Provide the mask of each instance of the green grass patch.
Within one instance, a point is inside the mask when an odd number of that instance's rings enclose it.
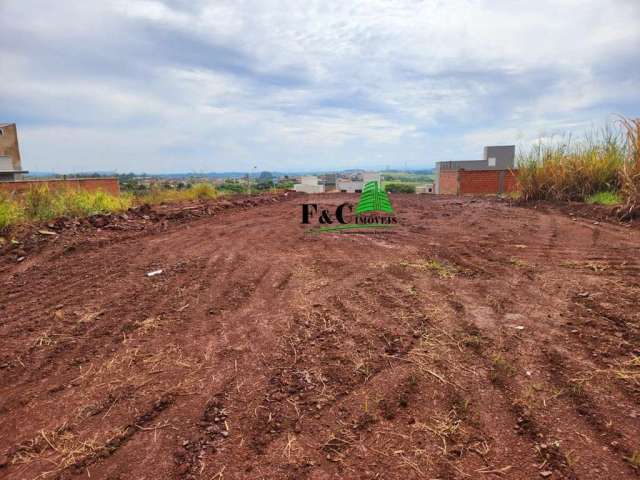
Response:
[[[586,199],[586,203],[592,204],[607,205],[617,205],[622,203],[622,198],[617,192],[609,191],[604,192],[599,192],[589,196]]]

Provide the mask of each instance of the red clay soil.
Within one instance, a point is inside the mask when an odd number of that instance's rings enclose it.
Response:
[[[357,197],[338,194],[284,197],[138,211],[84,223],[65,221],[50,225],[58,234],[36,234],[5,250],[0,259],[0,477],[15,479],[492,479],[626,479],[640,476],[640,229],[569,216],[561,210],[517,207],[498,200],[407,195],[391,196],[401,226],[386,234],[306,233],[300,222],[302,201],[334,206]]]

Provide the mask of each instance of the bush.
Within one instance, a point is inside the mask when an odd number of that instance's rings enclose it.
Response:
[[[242,183],[234,181],[227,181],[218,186],[218,189],[223,192],[234,193],[244,193],[247,191],[246,182]]]
[[[397,183],[386,183],[384,187],[386,192],[395,193],[415,193],[416,189],[415,184],[403,183],[399,182]]]
[[[274,184],[272,180],[267,181],[259,180],[256,184],[256,189],[264,191],[269,189],[274,188]]]
[[[292,181],[287,180],[283,180],[279,182],[278,182],[275,187],[278,189],[288,189],[290,190],[294,188],[294,182]]]

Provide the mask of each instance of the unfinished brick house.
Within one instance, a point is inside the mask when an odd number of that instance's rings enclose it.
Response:
[[[21,180],[24,174],[29,172],[22,170],[18,141],[16,125],[11,123],[0,123],[0,181],[10,181]]]
[[[495,194],[516,191],[517,183],[515,171],[515,146],[510,144],[505,146],[484,146],[484,158],[480,160],[446,161],[436,163],[436,170],[435,191],[439,194]]]

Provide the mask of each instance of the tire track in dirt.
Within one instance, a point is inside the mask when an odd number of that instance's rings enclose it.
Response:
[[[632,432],[634,428],[627,429],[623,411],[613,411],[608,403],[599,405],[588,395],[580,377],[591,371],[589,366],[574,371],[571,381],[564,371],[564,362],[558,362],[559,356],[549,357],[546,345],[559,344],[561,335],[556,329],[550,339],[548,334],[538,340],[539,345],[544,345],[541,350],[542,354],[531,358],[531,354],[524,353],[522,347],[515,350],[508,356],[507,365],[514,367],[516,372],[538,367],[544,372],[552,372],[551,377],[541,378],[534,374],[530,382],[524,382],[518,395],[526,401],[535,401],[537,395],[544,395],[544,392],[553,392],[551,404],[545,404],[544,413],[545,417],[550,415],[565,418],[569,415],[574,417],[572,423],[581,440],[595,437],[606,455],[617,452],[617,467],[621,476],[636,472],[635,468],[628,468],[628,472],[624,474],[624,467],[630,467],[626,461],[633,457],[634,449],[620,440],[621,436],[614,428],[601,429],[607,424],[604,419],[615,419],[618,426]],[[599,390],[599,398],[619,398],[621,406],[626,403],[607,382],[601,382]],[[611,462],[596,454],[590,460],[591,468],[597,473],[603,465],[613,466]],[[570,461],[580,461],[585,458],[573,449],[566,453],[567,458],[575,453],[577,458]],[[592,365],[592,357],[585,355],[579,360],[588,365]],[[588,407],[585,411],[575,400],[577,394]],[[520,365],[518,359],[529,357],[528,365]],[[581,465],[581,478],[586,475],[585,466]],[[566,439],[563,443],[570,445],[576,440]],[[584,346],[578,346],[577,351],[584,350]],[[627,434],[627,438],[633,438],[633,433]],[[589,434],[589,429],[593,429],[593,434]],[[507,353],[513,349],[506,348]],[[597,462],[592,461],[597,458]],[[607,435],[602,434],[606,431]]]
[[[633,455],[633,450],[625,440],[625,436],[606,420],[607,417],[579,380],[569,377],[567,361],[557,349],[542,349],[542,355],[547,362],[551,373],[551,382],[566,393],[567,397],[576,413],[583,419],[594,432],[595,436],[599,439],[604,449],[613,451],[622,459],[631,459]],[[640,472],[628,463],[629,474],[640,476]]]
[[[284,388],[289,393],[294,393],[306,388],[301,385],[301,377],[290,377],[286,381],[282,381],[282,374],[272,378],[273,390],[267,394],[268,399],[273,395],[281,395]],[[408,404],[413,393],[411,387],[402,389],[398,397],[393,396],[384,401],[380,404],[383,411],[383,416],[392,417],[395,413],[396,404],[402,406]],[[296,417],[294,416],[287,418],[280,415],[274,415],[272,411],[268,418],[275,423],[270,424],[277,428],[272,428],[270,432],[273,437],[269,439],[269,444],[277,441],[285,432],[291,430],[291,425],[282,426],[289,420]],[[332,378],[328,377],[329,383],[339,384],[343,387],[347,385],[347,390],[342,392],[336,401],[342,403],[351,396],[353,391],[362,385],[362,383],[350,381],[350,377],[342,378]],[[331,457],[332,454],[342,454],[347,447],[345,441],[334,435],[337,440],[328,442],[321,447],[322,451]],[[378,303],[381,301],[383,305],[388,307],[390,302],[396,308],[401,306],[395,301],[389,301],[393,299],[383,292],[370,291],[371,297],[367,297],[378,299],[374,303]],[[353,313],[346,309],[344,302],[334,302],[341,318],[349,322],[355,321]],[[374,366],[369,372],[367,381],[375,381],[377,376],[390,367],[383,360],[382,367]],[[384,351],[386,356],[396,352],[395,339],[388,338],[383,345],[385,349]],[[359,430],[371,422],[371,418],[365,416],[359,419],[355,419],[352,430]],[[350,305],[364,302],[361,295],[357,294],[353,296],[347,295]],[[398,351],[403,354],[397,358],[402,359],[411,348],[412,343]],[[319,408],[320,412],[315,412],[315,416],[322,417],[322,411],[328,408],[336,408],[330,404]],[[415,338],[416,329],[415,325],[408,329],[411,334],[411,338]],[[268,445],[262,444],[258,444],[258,451],[263,453]],[[414,301],[405,309],[411,311],[417,307]],[[306,413],[310,415],[314,414],[313,403]],[[298,347],[297,352],[297,357],[302,357],[305,355]],[[269,423],[268,421],[259,431],[263,433]],[[409,375],[406,380],[408,385],[412,385]],[[379,310],[380,305],[378,304],[371,311]],[[382,278],[383,282],[388,283],[389,278]],[[325,355],[325,358],[330,361],[333,357]],[[367,279],[364,279],[364,287],[367,287]],[[336,345],[329,345],[330,349],[335,349]],[[296,425],[293,426],[294,432],[296,431]],[[265,409],[267,404],[261,405]],[[446,461],[441,465],[447,465]],[[444,466],[440,467],[446,470]],[[350,344],[349,340],[345,341]],[[375,279],[379,279],[378,275]],[[315,339],[319,337],[311,337]],[[303,381],[302,385],[306,385]]]
[[[548,439],[552,438],[550,426],[543,430],[540,423],[534,418],[540,414],[535,412],[519,399],[528,397],[532,390],[524,390],[524,386],[520,386],[520,382],[514,382],[516,372],[521,372],[530,368],[520,363],[518,359],[527,357],[529,355],[522,355],[522,348],[518,348],[518,343],[512,341],[517,337],[500,334],[500,344],[493,347],[499,352],[490,359],[484,359],[493,363],[495,374],[492,378],[493,382],[518,400],[512,404],[512,410],[518,418],[518,423],[529,436],[533,439],[538,436],[543,436]],[[549,445],[554,445],[553,441],[548,441],[543,445],[546,445],[547,454],[551,453],[550,460],[552,465],[562,470],[569,479],[577,475],[572,468],[567,469],[570,452],[560,450],[559,447],[554,447],[554,451],[550,449]],[[563,391],[573,391],[567,388],[567,384],[559,381],[538,379],[535,389],[541,391],[546,389],[543,385],[548,382],[553,386],[561,387],[559,402],[564,403]],[[609,452],[610,446],[606,439],[601,438],[601,431],[596,429],[595,433],[605,451]],[[590,410],[594,411],[594,417],[603,417],[602,412],[598,410],[593,402],[589,402]],[[577,409],[574,424],[579,426],[585,413]],[[633,450],[626,448],[622,448],[624,455],[619,457],[620,459],[629,458],[633,455]],[[543,360],[537,363],[546,364],[544,370],[552,371],[558,367]],[[552,414],[556,408],[548,404],[545,409],[545,414]],[[583,431],[593,426],[593,421],[589,421],[587,416],[587,424],[579,428]],[[546,344],[549,340],[547,334],[539,341]],[[558,414],[566,418],[566,409],[562,408],[564,413]],[[619,438],[619,434],[612,432],[610,436]],[[565,440],[565,444],[571,444],[573,440]],[[614,446],[621,448],[614,439]],[[581,478],[585,476],[585,472],[580,474]],[[622,469],[619,474],[625,475]],[[602,461],[601,465],[609,462]],[[625,466],[620,464],[619,469]],[[585,433],[581,433],[586,438]]]
[[[515,404],[513,410],[516,415],[522,420],[524,425],[528,429],[533,431],[535,437],[541,434],[539,426],[528,416],[524,416],[524,411],[521,406],[522,405]],[[564,459],[559,451],[551,457],[555,458],[555,463],[562,465],[564,463]],[[462,303],[458,302],[454,302],[453,308],[461,308]],[[487,289],[485,284],[481,289],[477,290],[482,290],[482,294],[486,294]],[[457,261],[455,256],[449,256],[449,259],[453,262]],[[576,474],[570,470],[565,473],[571,476]],[[507,352],[510,348],[506,345],[503,345],[502,348],[506,348]],[[504,378],[500,378],[502,386],[504,386]],[[535,292],[531,292],[534,297],[535,297]],[[486,328],[487,324],[482,326]],[[472,334],[476,334],[473,331]]]
[[[177,280],[166,283],[164,275],[158,284],[160,285],[160,289],[149,290],[141,289],[137,289],[130,293],[130,301],[121,297],[114,299],[114,307],[123,306],[120,312],[116,310],[114,313],[120,313],[125,316],[131,309],[131,305],[143,306],[153,302],[156,311],[162,312],[168,301],[166,294],[178,287],[185,287]],[[88,332],[79,332],[77,328],[73,333],[76,334],[83,333],[83,344],[90,344],[98,338],[104,336],[111,327],[111,325],[103,325],[98,329]],[[63,356],[68,357],[74,357],[74,352],[65,352],[64,349],[59,351],[54,349],[53,353],[45,358],[44,365],[47,365],[64,361]],[[124,335],[133,333],[139,326],[131,322],[126,323],[121,316],[114,316],[126,331]],[[39,368],[35,370],[35,375],[40,378],[52,372],[44,372]],[[14,385],[11,389],[17,398],[23,394]],[[34,374],[24,381],[34,382]],[[158,303],[157,298],[159,293],[162,300]],[[84,348],[81,344],[75,351]],[[93,335],[87,335],[87,333],[93,333]]]
[[[510,423],[515,426],[515,431],[529,442],[531,451],[535,453],[540,463],[539,467],[558,472],[562,478],[573,479],[578,478],[575,471],[566,461],[566,454],[561,450],[560,446],[552,441],[553,435],[549,429],[544,427],[537,421],[533,412],[517,401],[519,388],[512,378],[517,369],[515,360],[509,354],[515,347],[515,337],[496,339],[496,335],[464,319],[465,306],[462,302],[454,297],[450,300],[452,308],[460,314],[458,322],[459,327],[472,354],[481,361],[486,372],[484,381],[496,388],[502,398],[501,401],[505,406],[511,417]]]
[[[289,413],[274,405],[274,401],[281,403],[282,398],[309,391],[312,383],[320,380],[325,387],[341,385],[340,391],[336,393],[338,398],[347,394],[355,383],[349,375],[338,374],[339,368],[326,370],[321,367],[316,372],[310,364],[308,369],[303,371],[292,371],[290,367],[273,369],[270,374],[264,401],[255,408],[254,412],[260,412],[254,421],[249,415],[245,420],[248,424],[246,430],[251,432],[249,444],[254,452],[264,452],[268,445],[277,440],[285,431],[290,432],[296,430],[295,416],[291,417]],[[328,299],[328,303],[336,307],[318,311],[312,310],[310,315],[293,319],[298,326],[293,333],[297,341],[289,344],[274,359],[279,364],[293,353],[294,357],[293,362],[297,364],[316,357],[315,352],[321,350],[325,352],[323,358],[331,364],[341,365],[345,360],[339,355],[335,355],[339,350],[332,338],[341,325],[336,324],[338,316],[346,321],[353,318],[341,298],[333,297]],[[315,397],[295,406],[294,410],[302,411],[308,414],[319,415],[321,410],[328,408],[332,402],[326,403],[325,399],[321,399],[322,405]],[[386,348],[391,349],[395,348],[394,338]],[[268,414],[262,415],[264,409]],[[334,353],[327,355],[329,351]]]

